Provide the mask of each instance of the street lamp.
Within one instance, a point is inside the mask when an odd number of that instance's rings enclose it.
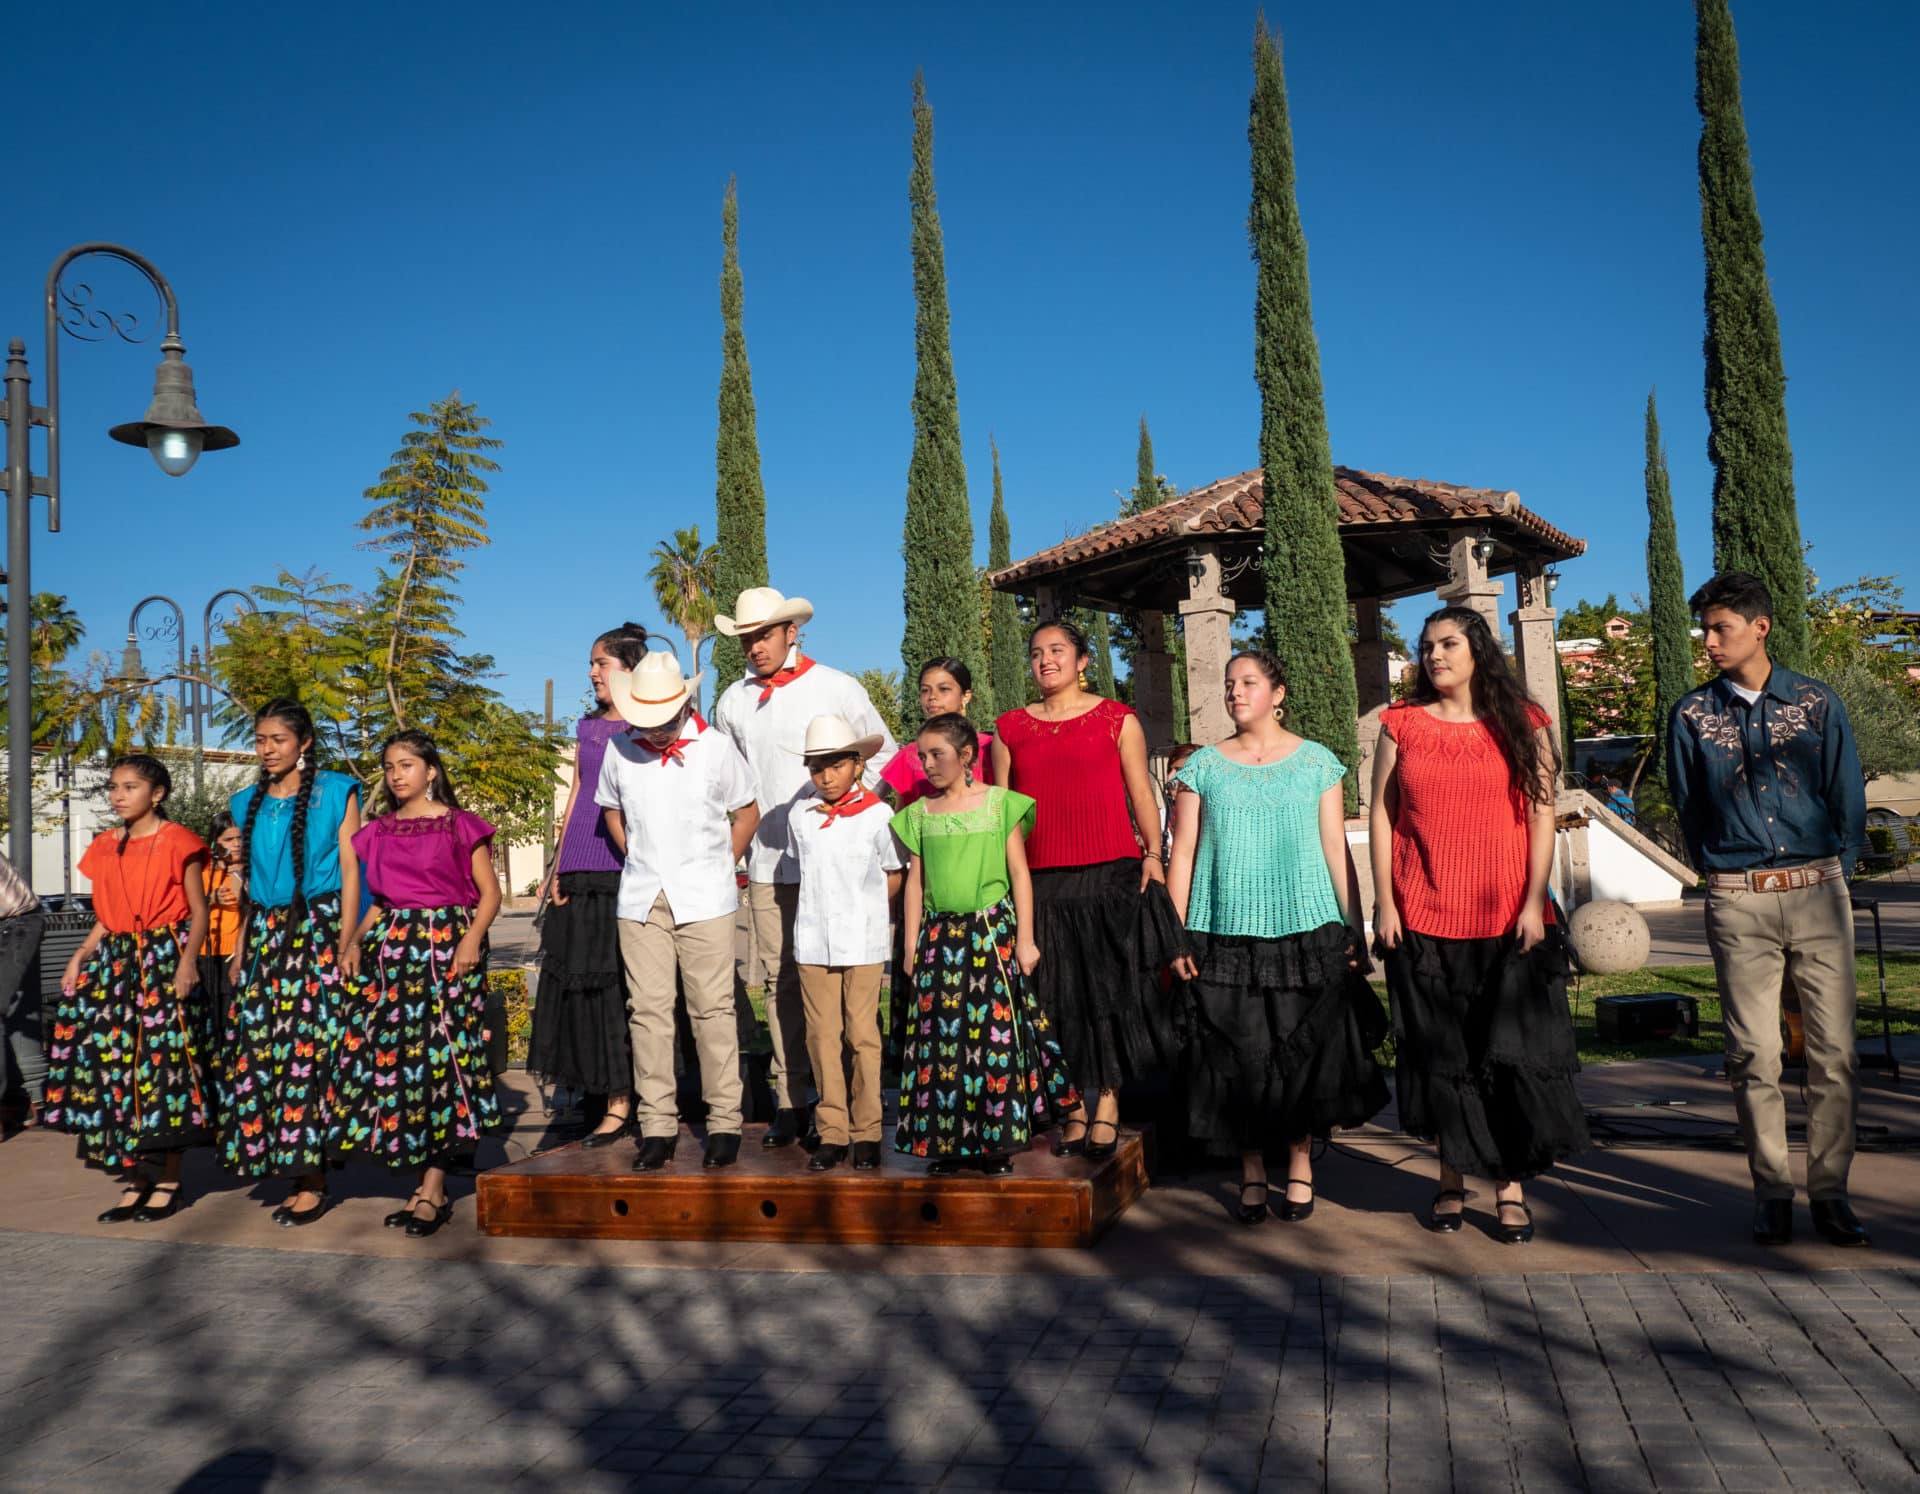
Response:
[[[175,623],[174,635],[179,651],[175,679],[179,681],[182,712],[191,719],[194,745],[194,788],[196,799],[202,791],[204,771],[204,726],[211,713],[210,687],[205,671],[211,668],[215,609],[224,598],[236,599],[235,614],[258,612],[251,594],[231,588],[216,592],[203,610],[203,644],[194,645],[190,660],[186,653],[184,612],[174,599],[156,593],[137,602],[130,616],[126,646],[119,670],[104,683],[116,692],[137,693],[162,682],[148,677],[139,647],[139,615],[147,606],[160,603],[173,610]],[[165,626],[147,629],[148,639],[165,641]]]
[[[73,261],[91,255],[116,259],[139,272],[162,299],[167,320],[152,401],[143,420],[111,428],[113,440],[147,447],[168,476],[184,475],[203,450],[221,450],[240,444],[232,429],[207,424],[199,412],[180,334],[177,300],[167,279],[143,256],[115,244],[93,242],[74,246],[55,259],[46,278],[44,336],[45,406],[34,406],[24,340],[10,340],[5,375],[6,461],[3,486],[7,496],[7,687],[9,850],[14,866],[30,878],[32,845],[32,693],[30,549],[32,498],[45,496],[49,533],[60,529],[59,331],[85,341],[103,341],[109,334],[136,345],[146,338],[134,316],[107,314],[92,305],[89,286],[61,287],[60,277]],[[32,474],[31,431],[36,425],[46,430],[46,477]]]

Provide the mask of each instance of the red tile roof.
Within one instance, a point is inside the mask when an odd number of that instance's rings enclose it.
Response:
[[[1388,524],[1469,519],[1488,519],[1490,528],[1523,534],[1558,560],[1584,554],[1586,542],[1563,532],[1523,507],[1516,492],[1467,488],[1440,482],[1395,477],[1335,466],[1342,533]],[[1263,473],[1255,469],[1202,486],[1135,516],[1112,521],[1023,559],[989,577],[997,587],[1053,572],[1082,561],[1170,536],[1258,531],[1264,527]]]

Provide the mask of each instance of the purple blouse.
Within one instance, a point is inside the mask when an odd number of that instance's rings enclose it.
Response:
[[[353,837],[352,847],[364,866],[368,891],[379,904],[388,908],[411,909],[478,906],[479,892],[472,875],[472,849],[491,840],[495,829],[481,817],[466,811],[454,811],[442,816],[401,819],[394,815],[383,816],[364,825]]]
[[[576,779],[585,791],[578,793],[562,833],[556,870],[559,875],[575,872],[621,872],[624,862],[613,847],[600,807],[595,803],[594,786],[598,783],[607,744],[627,727],[617,715],[602,718],[586,717],[577,722]]]

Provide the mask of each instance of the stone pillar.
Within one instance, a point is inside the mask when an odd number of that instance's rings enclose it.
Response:
[[[1231,618],[1237,607],[1224,593],[1220,553],[1216,544],[1198,544],[1187,553],[1188,597],[1177,609],[1184,620],[1189,714],[1188,739],[1201,746],[1218,744],[1232,735],[1233,728],[1223,700],[1224,669],[1232,653]]]
[[[1512,629],[1516,662],[1522,685],[1534,702],[1549,715],[1554,740],[1559,742],[1561,730],[1555,626],[1557,611],[1552,605],[1542,563],[1529,561],[1516,573],[1517,608],[1508,616]]]
[[[1369,804],[1374,759],[1381,727],[1381,715],[1391,699],[1388,659],[1389,650],[1380,633],[1381,610],[1378,598],[1361,598],[1354,602],[1357,637],[1352,649],[1357,688],[1359,716],[1358,725],[1359,759],[1356,771],[1360,804],[1363,810]]]
[[[1134,705],[1140,717],[1150,752],[1167,751],[1176,739],[1177,725],[1173,718],[1171,659],[1167,650],[1164,614],[1156,609],[1139,613],[1140,642],[1134,669]]]
[[[1067,611],[1060,589],[1050,584],[1042,583],[1034,588],[1036,625],[1057,620]]]
[[[1469,607],[1480,613],[1496,640],[1501,636],[1498,600],[1505,587],[1489,577],[1485,561],[1476,553],[1478,528],[1459,527],[1450,531],[1448,559],[1451,579],[1434,593],[1445,605]]]

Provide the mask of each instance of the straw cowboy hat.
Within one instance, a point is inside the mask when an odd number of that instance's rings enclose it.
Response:
[[[881,749],[885,738],[877,733],[856,737],[850,724],[839,715],[821,715],[809,721],[803,748],[799,749],[803,758],[840,755],[852,753],[864,760],[873,758]]]
[[[738,595],[734,616],[715,616],[713,625],[720,634],[731,637],[745,637],[781,623],[805,624],[814,614],[813,604],[800,597],[788,598],[778,590],[770,587],[747,588]]]
[[[644,653],[633,672],[614,670],[608,673],[609,703],[622,720],[637,728],[649,729],[663,725],[674,718],[687,703],[701,676],[683,680],[677,658],[663,650]]]

